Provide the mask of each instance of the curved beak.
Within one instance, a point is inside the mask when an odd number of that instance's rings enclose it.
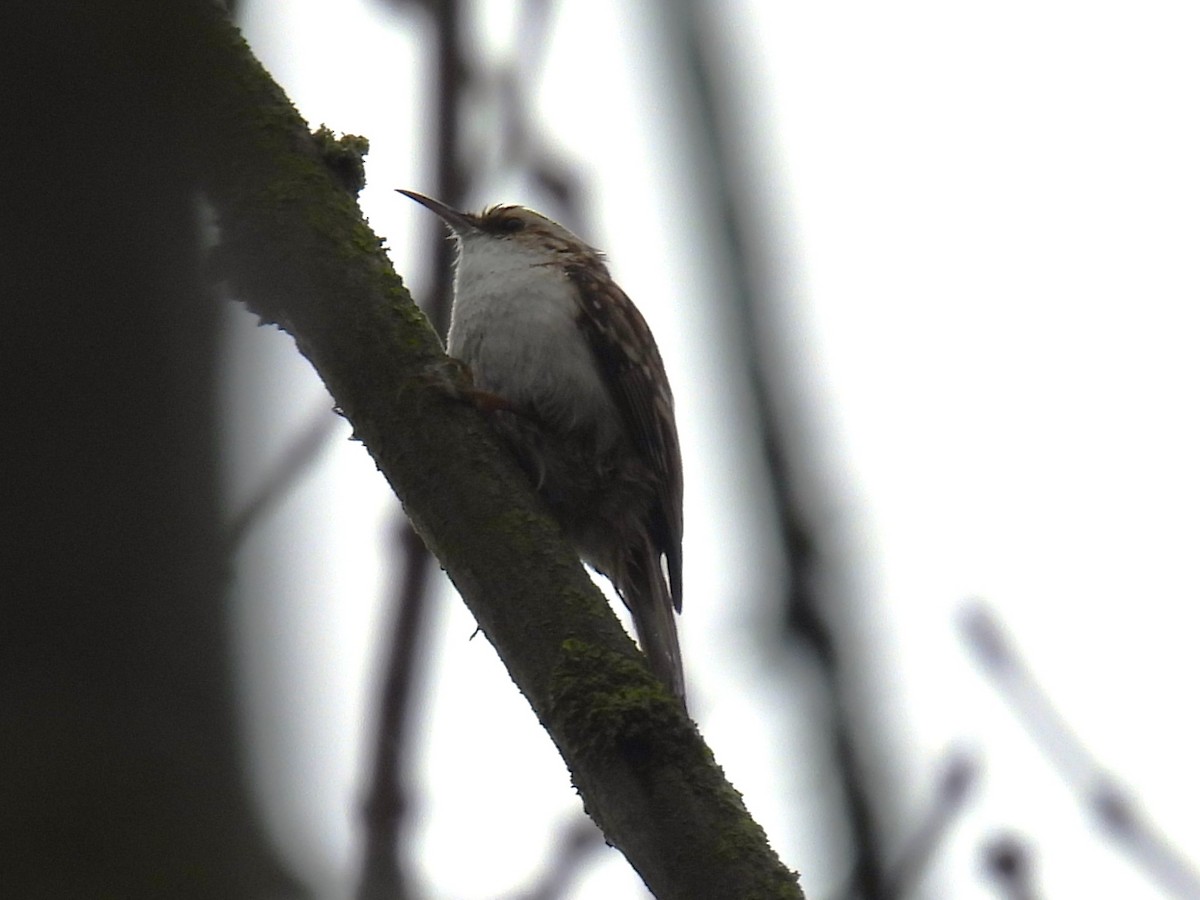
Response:
[[[406,196],[425,207],[440,217],[457,235],[469,230],[474,230],[478,227],[473,216],[456,210],[434,199],[416,192],[397,188],[397,192]]]

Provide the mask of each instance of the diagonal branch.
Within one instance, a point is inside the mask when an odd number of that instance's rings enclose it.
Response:
[[[405,523],[402,539],[395,543],[396,554],[403,562],[404,584],[396,596],[396,624],[385,654],[386,664],[379,699],[379,713],[363,818],[365,845],[357,900],[400,900],[413,894],[411,868],[403,849],[412,843],[404,840],[414,738],[411,712],[417,693],[415,688],[426,660],[428,606],[435,600],[431,595],[433,559],[418,535]],[[435,116],[433,165],[437,196],[461,207],[465,185],[464,169],[460,162],[460,103],[465,70],[460,4],[453,0],[429,6],[435,32],[435,74],[432,91]],[[437,332],[444,336],[449,326],[452,291],[453,247],[439,227],[429,229],[434,277],[425,310]]]
[[[1109,776],[1054,705],[1014,647],[1000,622],[986,604],[977,600],[963,612],[962,626],[967,641],[1045,756],[1095,819],[1102,833],[1134,858],[1135,862],[1167,892],[1180,898],[1200,897],[1200,875],[1140,809],[1135,797]]]
[[[599,592],[477,412],[452,398],[446,386],[454,375],[436,335],[410,298],[348,192],[339,188],[319,159],[304,123],[214,5],[205,0],[173,5],[180,26],[196,31],[190,62],[199,88],[193,93],[196,165],[203,188],[219,214],[222,244],[220,272],[252,311],[291,333],[403,504],[415,528],[446,569],[475,618],[560,750],[589,813],[661,900],[683,898],[801,897],[795,876],[781,864],[676,700],[656,681]]]

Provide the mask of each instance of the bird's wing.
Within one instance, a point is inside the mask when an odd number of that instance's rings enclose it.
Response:
[[[677,612],[682,607],[682,466],[671,391],[659,351],[643,316],[601,265],[568,267],[568,274],[580,293],[580,321],[640,456],[655,476],[656,502],[650,532],[659,553],[666,554],[671,600]]]

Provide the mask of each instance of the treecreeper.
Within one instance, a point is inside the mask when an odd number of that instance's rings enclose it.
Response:
[[[612,278],[602,256],[565,227],[531,209],[510,205],[491,206],[479,214],[461,212],[415,191],[399,191],[438,215],[450,230],[458,246],[448,352],[468,368],[474,384],[469,394],[488,417],[583,560],[609,579],[632,614],[638,641],[653,671],[683,702],[685,685],[675,617],[682,607],[682,470],[672,394],[658,347],[642,315]]]

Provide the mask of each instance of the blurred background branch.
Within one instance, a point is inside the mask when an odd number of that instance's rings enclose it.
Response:
[[[967,605],[960,620],[965,641],[1046,758],[1088,812],[1099,831],[1123,850],[1170,895],[1182,898],[1200,897],[1200,875],[1150,821],[1140,812],[1137,801],[1128,791],[1116,784],[1060,714],[1027,665],[1016,652],[1004,628],[988,605],[977,599]]]
[[[782,548],[785,567],[780,592],[781,631],[795,642],[796,652],[814,661],[825,699],[838,783],[850,836],[848,852],[854,895],[873,900],[884,898],[884,833],[878,806],[885,802],[865,763],[865,757],[879,758],[879,751],[865,748],[886,743],[879,727],[855,701],[829,611],[835,600],[831,587],[841,580],[835,569],[841,561],[819,548],[829,543],[828,499],[822,496],[822,475],[815,464],[809,412],[793,387],[807,381],[797,348],[775,346],[769,308],[781,302],[774,279],[775,255],[782,252],[770,227],[760,182],[751,176],[751,126],[745,115],[755,106],[725,33],[721,15],[712,4],[677,2],[664,7],[666,50],[694,103],[687,121],[693,150],[700,159],[695,169],[710,178],[702,191],[717,216],[720,246],[709,266],[721,266],[723,279],[732,289],[721,299],[732,307],[727,353],[733,365],[747,374],[750,407],[740,413],[750,432],[740,443],[741,467],[753,472],[755,456],[764,460],[766,485],[759,529]]]
[[[412,876],[415,867],[404,851],[413,844],[409,833],[415,747],[414,704],[420,702],[416,692],[429,651],[427,607],[434,602],[432,588],[436,562],[411,526],[397,523],[396,528],[405,537],[392,543],[395,566],[404,573],[403,588],[394,597],[396,625],[390,641],[380,645],[385,657],[383,681],[379,689],[375,744],[363,813],[365,850],[358,894],[359,900],[420,897]],[[394,3],[399,7],[417,7],[434,34],[428,80],[432,108],[429,161],[438,198],[458,207],[464,200],[467,178],[459,133],[462,119],[461,96],[471,72],[462,47],[461,4],[450,0],[431,3]],[[449,325],[452,296],[453,247],[439,227],[429,232],[429,269],[424,280],[431,286],[421,306],[443,341]]]

